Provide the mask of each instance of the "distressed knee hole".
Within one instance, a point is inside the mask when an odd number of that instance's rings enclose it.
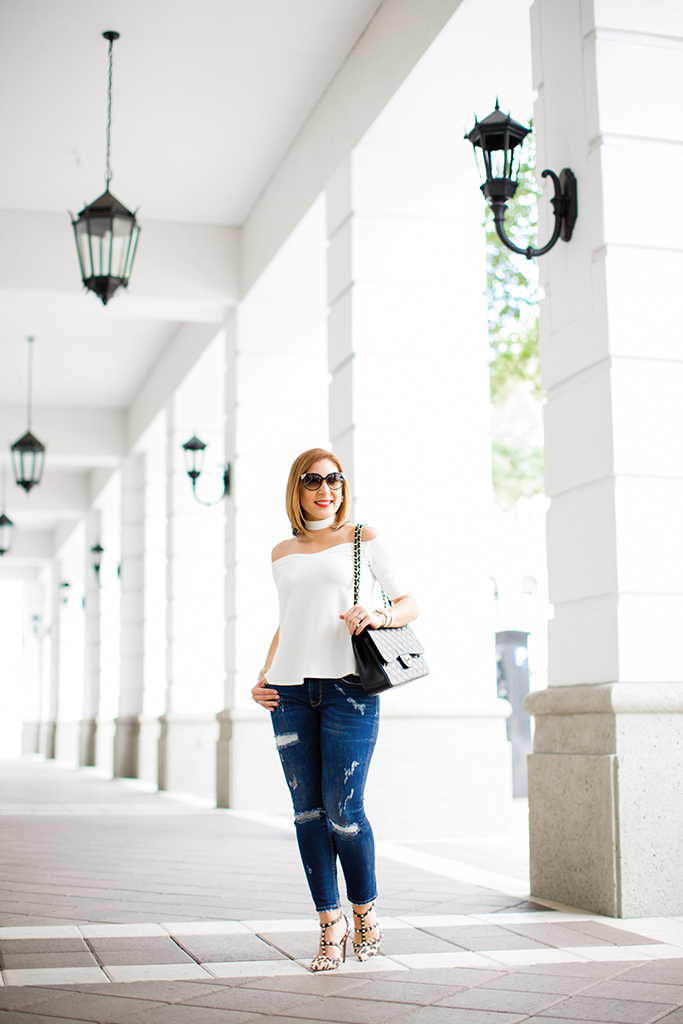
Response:
[[[294,819],[295,824],[302,824],[314,820],[325,817],[325,812],[323,808],[316,808],[295,814]]]
[[[358,823],[353,823],[347,826],[339,825],[330,819],[330,824],[334,832],[342,836],[348,837],[357,835],[360,830]]]
[[[298,743],[299,741],[298,733],[289,733],[276,736],[276,745],[278,749],[284,748],[284,747]]]

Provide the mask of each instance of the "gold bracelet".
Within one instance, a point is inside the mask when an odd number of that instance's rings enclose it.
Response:
[[[386,627],[387,623],[387,614],[385,610],[381,609],[375,609],[375,614],[381,617],[381,628]]]

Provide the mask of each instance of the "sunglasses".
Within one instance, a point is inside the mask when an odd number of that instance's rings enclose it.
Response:
[[[311,491],[317,491],[322,485],[324,481],[330,490],[338,490],[341,488],[345,478],[341,472],[333,472],[324,477],[317,473],[305,473],[300,478],[305,488]]]

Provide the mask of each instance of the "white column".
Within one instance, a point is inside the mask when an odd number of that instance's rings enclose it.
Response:
[[[380,128],[378,141],[372,132],[336,173],[328,186],[330,430],[334,447],[350,476],[355,496],[355,519],[378,527],[396,549],[422,613],[414,628],[426,648],[431,676],[382,698],[382,731],[368,790],[368,802],[377,833],[384,836],[479,835],[496,831],[511,801],[510,755],[505,733],[505,706],[496,697],[490,590],[486,554],[491,498],[484,246],[478,205],[457,201],[462,188],[448,156],[407,152],[405,140],[397,140],[398,153],[390,148]]]
[[[102,771],[114,773],[114,739],[116,731],[116,718],[119,713],[121,676],[120,670],[121,570],[122,531],[121,526],[122,501],[121,494],[121,471],[117,470],[112,475],[97,499],[97,506],[100,512],[101,530],[101,544],[104,549],[100,574],[99,604],[100,608],[100,687],[96,729],[96,764]]]
[[[96,736],[100,694],[100,593],[99,580],[94,568],[92,547],[100,543],[101,537],[100,514],[98,510],[92,510],[86,517],[85,525],[84,564],[85,589],[84,654],[84,685],[83,708],[79,741],[79,765],[96,765]]]
[[[144,686],[142,712],[140,722],[138,777],[158,785],[159,767],[159,743],[161,728],[160,718],[164,714],[166,694],[167,545],[167,481],[166,477],[167,439],[166,411],[162,410],[146,433],[142,443],[145,452],[144,539]]]
[[[22,729],[21,750],[22,754],[31,754],[40,752],[40,737],[43,696],[43,653],[47,627],[45,623],[45,595],[43,585],[39,580],[25,582],[23,590],[24,603],[23,654],[22,679],[23,696],[22,707]]]
[[[197,494],[204,502],[219,499],[222,489],[222,465],[224,461],[224,337],[221,331],[209,346],[176,393],[167,412],[168,531],[167,536],[167,687],[165,712],[161,718],[159,757],[159,788],[169,790],[184,791],[215,798],[218,725],[216,716],[221,709],[225,675],[224,656],[224,500],[207,508],[193,497],[191,482],[186,471],[182,444],[195,435],[207,444],[205,467],[197,486]]]
[[[226,366],[226,447],[234,467],[232,496],[226,507],[226,687],[218,753],[218,806],[289,809],[291,802],[274,745],[270,718],[254,705],[250,693],[278,625],[277,595],[272,577],[270,553],[274,545],[292,534],[285,510],[285,490],[291,463],[304,449],[329,446],[327,416],[327,372],[325,352],[325,246],[324,203],[321,199],[313,206],[228,323]]]
[[[55,559],[51,563],[46,575],[46,624],[49,629],[49,645],[44,672],[44,684],[43,688],[40,741],[40,750],[47,759],[55,758],[55,735],[59,701],[59,681],[60,611],[59,587],[60,577],[60,562]]]
[[[59,549],[61,578],[58,582],[59,598],[59,694],[55,738],[55,757],[76,766],[79,761],[79,744],[80,724],[83,714],[84,670],[84,605],[85,581],[83,552],[85,544],[85,524],[81,521],[71,530]]]
[[[552,501],[548,519],[550,598],[556,609],[549,636],[549,689],[531,696],[527,705],[537,717],[535,747],[530,763],[531,878],[533,894],[617,917],[683,914],[681,798],[683,775],[680,741],[683,707],[680,642],[683,613],[683,463],[680,440],[683,430],[683,353],[674,296],[683,263],[681,210],[667,185],[681,177],[683,132],[679,106],[683,20],[680,5],[646,4],[632,0],[607,5],[597,0],[536,0],[533,10],[534,73],[539,94],[536,112],[540,168],[572,167],[578,178],[579,218],[570,244],[560,244],[540,263],[546,292],[541,321],[542,367],[548,398],[546,421],[546,482]]]
[[[114,776],[138,777],[138,761],[139,717],[142,708],[144,681],[144,512],[145,460],[143,454],[133,454],[124,459],[121,472],[121,551],[120,574],[121,592],[120,643],[120,696],[114,743]]]

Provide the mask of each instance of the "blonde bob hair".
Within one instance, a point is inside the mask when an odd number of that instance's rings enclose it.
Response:
[[[307,537],[312,537],[314,533],[306,528],[300,500],[301,476],[308,472],[314,463],[324,459],[331,461],[337,468],[339,472],[343,473],[343,468],[338,458],[332,453],[320,448],[313,448],[302,453],[294,462],[291,468],[287,485],[286,496],[286,508],[288,517],[294,533]],[[335,516],[334,529],[338,529],[345,524],[349,503],[349,493],[347,483],[345,479],[342,484],[342,500]]]

